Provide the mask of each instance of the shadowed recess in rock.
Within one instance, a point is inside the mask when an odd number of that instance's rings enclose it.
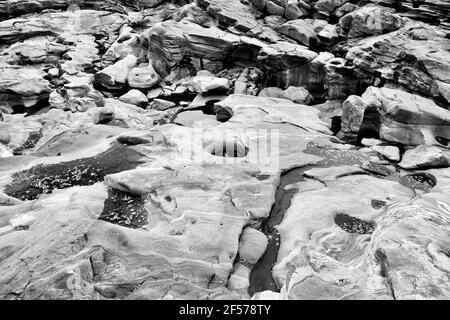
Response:
[[[197,94],[192,92],[186,91],[182,93],[177,93],[173,92],[169,95],[167,96],[158,97],[161,99],[169,101],[175,103],[176,105],[180,105],[181,102],[189,102],[193,101]]]
[[[54,164],[40,165],[31,168],[14,174],[12,182],[7,185],[4,189],[4,193],[10,196],[24,200],[30,200],[38,198],[42,194],[49,194],[55,189],[62,189],[74,186],[87,186],[103,180],[106,175],[132,169],[136,167],[140,162],[141,154],[118,143],[108,150],[96,156],[92,157]]]
[[[331,119],[331,127],[330,129],[333,133],[333,135],[337,135],[341,130],[341,116],[333,116]]]
[[[446,139],[445,137],[437,136],[436,135],[435,139],[437,142],[444,146],[448,146],[450,142],[450,139]]]
[[[373,107],[368,107],[365,111],[362,123],[360,127],[357,139],[357,142],[360,143],[362,139],[367,138],[374,138],[379,139],[380,135],[381,119],[380,115],[377,109]]]
[[[370,221],[368,222],[348,215],[343,213],[340,213],[335,215],[334,221],[340,228],[346,232],[350,233],[365,234],[372,234],[375,228],[375,222]]]
[[[144,201],[141,196],[114,189],[108,189],[108,196],[104,203],[104,207],[102,212],[98,219],[123,226],[127,227],[136,228],[146,225],[148,214],[144,207]]]
[[[47,112],[50,108],[48,96],[39,101],[35,104],[26,108],[24,105],[16,105],[12,106],[12,110],[13,110],[12,114],[24,114],[25,118],[33,115],[40,114]]]

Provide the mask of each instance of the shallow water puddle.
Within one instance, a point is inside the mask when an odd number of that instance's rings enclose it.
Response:
[[[426,191],[430,191],[437,184],[437,180],[435,176],[431,174],[422,172],[415,172],[417,173],[413,173],[402,176],[399,179],[399,183],[411,189],[416,189]]]
[[[141,154],[119,143],[115,143],[110,149],[96,156],[92,157],[53,164],[39,165],[23,171],[16,173],[12,176],[13,181],[4,187],[4,193],[10,196],[23,200],[31,200],[36,199],[42,194],[49,194],[55,189],[62,189],[74,186],[85,186],[93,184],[103,180],[106,175],[132,169],[139,165]]]
[[[130,193],[114,189],[108,189],[108,196],[104,203],[104,207],[102,212],[98,219],[123,226],[127,227],[136,228],[146,225],[147,223],[148,212],[144,209],[144,199],[139,195],[130,194]]]

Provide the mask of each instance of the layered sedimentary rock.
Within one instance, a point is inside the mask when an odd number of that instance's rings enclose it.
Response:
[[[258,23],[249,6],[244,4],[237,0],[220,0],[216,1],[208,0],[196,0],[200,7],[204,7],[206,11],[214,17],[221,23],[232,26],[238,30],[246,32],[251,30],[257,27]]]
[[[399,15],[412,19],[428,23],[434,25],[439,25],[448,29],[450,26],[450,21],[448,15],[450,5],[447,1],[441,0],[433,0],[429,1],[417,0],[406,0],[402,1],[388,0],[371,0],[371,2],[388,7],[392,7],[396,9]]]
[[[423,95],[434,98],[444,106],[450,104],[449,91],[450,82],[448,78],[448,65],[450,40],[446,37],[446,33],[439,28],[421,24],[414,24],[381,36],[368,38],[360,41],[348,51],[346,59],[352,62],[362,76],[369,74],[371,81],[401,88]]]

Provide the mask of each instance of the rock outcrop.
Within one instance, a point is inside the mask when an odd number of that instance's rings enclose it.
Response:
[[[402,161],[399,164],[399,166],[405,169],[425,169],[445,167],[450,167],[450,150],[436,146],[425,145],[421,145],[413,149],[407,150],[403,155]]]
[[[10,0],[0,1],[0,299],[389,299],[450,299],[449,271],[450,159],[450,54],[448,4],[441,0],[423,2],[322,0],[207,0],[185,1],[139,0],[108,1]]]

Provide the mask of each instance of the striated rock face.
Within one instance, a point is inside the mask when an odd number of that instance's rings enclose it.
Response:
[[[242,3],[238,0],[197,0],[196,2],[210,14],[214,17],[221,23],[227,25],[232,26],[238,30],[245,32],[249,31],[253,29],[259,25],[255,18],[250,7]]]
[[[43,78],[45,74],[39,69],[30,67],[24,68],[19,66],[15,67],[8,65],[4,67],[0,77],[0,99],[8,105],[24,105],[25,107],[29,107],[48,97],[51,90],[49,82]]]
[[[127,82],[130,87],[135,88],[144,89],[148,89],[153,87],[159,83],[161,79],[158,73],[154,69],[151,62],[147,66],[137,67],[131,69],[127,76]]]
[[[278,29],[279,32],[295,40],[300,44],[302,44],[306,46],[310,46],[310,44],[314,44],[317,40],[313,25],[308,21],[299,19],[297,20],[290,21],[280,26]]]
[[[215,0],[177,1],[147,0],[100,1],[0,0],[0,299],[449,299],[450,148],[450,45],[447,1],[257,0]]]
[[[364,39],[348,50],[346,59],[352,62],[358,74],[362,76],[369,74],[372,81],[403,89],[433,98],[447,108],[450,102],[449,89],[450,84],[448,67],[450,40],[446,37],[446,33],[437,28],[420,24],[405,27],[397,31],[381,36]]]
[[[227,92],[230,87],[229,79],[216,77],[207,71],[199,71],[196,76],[192,78],[192,84],[193,88],[197,93],[201,94],[222,93]]]
[[[173,21],[169,21],[158,24],[149,30],[149,49],[156,68],[160,74],[164,73],[167,75],[168,71],[177,64],[180,63],[185,55],[198,59],[197,65],[203,65],[205,69],[213,72],[219,70],[222,66],[221,62],[232,50],[239,42],[239,37],[222,31],[216,27],[206,28],[202,27],[194,23],[186,21],[177,22]]]
[[[446,29],[450,28],[450,22],[448,14],[450,7],[449,1],[441,0],[422,1],[406,0],[402,1],[388,0],[370,0],[370,2],[395,8],[400,16],[401,16],[435,25],[439,25]]]

